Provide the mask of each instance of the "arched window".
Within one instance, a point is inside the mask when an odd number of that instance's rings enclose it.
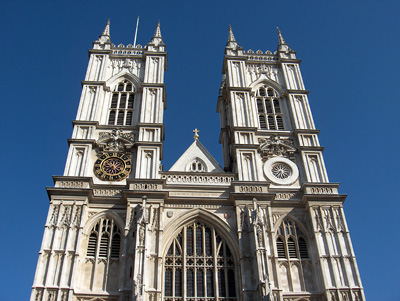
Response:
[[[294,221],[287,219],[285,219],[282,223],[277,232],[276,245],[278,257],[280,259],[309,259],[306,241],[303,234],[300,229],[296,226]]]
[[[259,117],[260,129],[271,130],[284,130],[283,119],[279,98],[279,94],[276,90],[269,86],[265,85],[256,90],[256,98],[258,113]]]
[[[208,227],[202,223],[198,222],[184,227],[171,244],[165,256],[164,283],[164,300],[169,301],[185,298],[187,300],[214,300],[218,299],[233,300],[237,300],[236,296],[235,279],[235,267],[234,260],[229,248],[225,242],[217,233],[213,228]]]
[[[124,125],[128,126],[132,125],[133,112],[134,100],[134,91],[132,83],[127,80],[122,81],[115,88],[112,96],[109,114],[108,121],[108,125]]]
[[[192,162],[189,166],[189,171],[201,172],[205,172],[206,170],[204,165],[201,161],[196,159],[197,160],[192,161]]]
[[[112,219],[105,218],[101,218],[92,229],[89,238],[87,252],[86,257],[108,258],[107,259],[111,258],[118,259],[119,257],[120,249],[121,235],[120,231],[118,227]]]

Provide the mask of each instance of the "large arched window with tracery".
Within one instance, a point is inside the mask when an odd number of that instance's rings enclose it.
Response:
[[[290,219],[286,218],[281,224],[277,231],[276,236],[277,262],[280,275],[280,287],[285,291],[289,291],[293,292],[298,291],[314,291],[316,279],[314,276],[314,272],[308,250],[307,241],[306,237],[301,229],[296,224],[296,222]]]
[[[124,80],[117,85],[113,91],[112,96],[108,119],[108,125],[123,125],[128,126],[132,125],[133,112],[134,102],[134,88],[131,82]]]
[[[260,129],[271,130],[284,130],[283,116],[282,113],[279,94],[275,89],[265,84],[256,91],[256,99],[259,119]]]
[[[106,216],[101,216],[88,233],[88,244],[86,250],[85,260],[81,261],[81,269],[77,272],[81,274],[81,288],[85,290],[100,291],[106,291],[110,293],[114,293],[118,292],[119,286],[120,260],[121,243],[122,235],[120,229],[114,220]]]
[[[114,258],[118,259],[120,253],[121,235],[120,231],[118,227],[112,219],[105,218],[101,218],[94,226],[91,231],[89,238],[87,252],[87,257],[108,258]]]
[[[195,222],[184,227],[171,244],[165,256],[164,277],[164,300],[168,301],[183,300],[236,300],[235,269],[234,258],[228,246],[218,233],[213,229],[200,222]]]

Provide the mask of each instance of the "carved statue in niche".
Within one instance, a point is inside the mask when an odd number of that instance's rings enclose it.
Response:
[[[259,150],[262,154],[263,160],[267,160],[270,158],[278,156],[284,157],[294,161],[294,154],[296,150],[293,144],[293,140],[289,139],[283,139],[276,135],[272,135],[268,138],[259,138],[259,144],[260,142]]]
[[[262,208],[258,206],[257,200],[255,197],[253,200],[253,210],[252,214],[253,224],[258,224],[256,225],[264,226],[265,224],[264,212],[263,212]]]
[[[248,208],[246,204],[243,209],[242,207],[241,210],[241,230],[244,231],[249,231],[249,219]]]
[[[153,214],[151,226],[151,230],[154,231],[158,228],[158,208],[153,208]]]

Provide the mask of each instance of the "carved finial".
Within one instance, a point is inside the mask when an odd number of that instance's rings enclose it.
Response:
[[[236,42],[232,29],[231,25],[229,25],[229,29],[228,42]]]
[[[277,27],[278,35],[278,45],[287,45],[285,41],[279,28],[280,27]]]
[[[201,131],[197,130],[197,129],[196,127],[194,131],[193,129],[193,133],[195,133],[194,138],[195,141],[198,140],[199,136],[198,133]]]
[[[256,210],[257,210],[258,206],[257,203],[257,199],[255,198],[253,198],[253,209]]]

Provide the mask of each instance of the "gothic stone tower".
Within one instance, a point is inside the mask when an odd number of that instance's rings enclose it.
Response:
[[[54,177],[55,186],[48,188],[50,206],[31,296],[34,301],[97,300],[165,300],[244,300],[365,300],[356,262],[342,207],[345,196],[338,194],[338,183],[329,183],[317,135],[300,72],[298,59],[279,33],[278,52],[245,51],[238,45],[230,28],[223,66],[223,79],[218,100],[218,111],[221,117],[220,141],[223,147],[224,169],[220,166],[199,140],[197,130],[192,144],[168,171],[162,171],[163,111],[166,106],[164,79],[167,58],[159,24],[150,43],[145,46],[111,44],[109,22],[101,36],[93,44],[71,140],[64,175]]]
[[[278,28],[279,45],[276,52],[244,50],[238,44],[230,28],[223,66],[223,76],[217,110],[220,114],[221,124],[220,140],[222,144],[225,170],[235,175],[231,196],[237,215],[237,234],[241,252],[240,269],[246,281],[242,282],[244,299],[255,300],[268,295],[270,300],[364,300],[363,290],[342,206],[346,196],[338,193],[339,184],[329,182],[318,138],[319,131],[315,128],[308,101],[308,92],[304,86],[296,53],[288,46]],[[252,297],[246,298],[246,292]]]

